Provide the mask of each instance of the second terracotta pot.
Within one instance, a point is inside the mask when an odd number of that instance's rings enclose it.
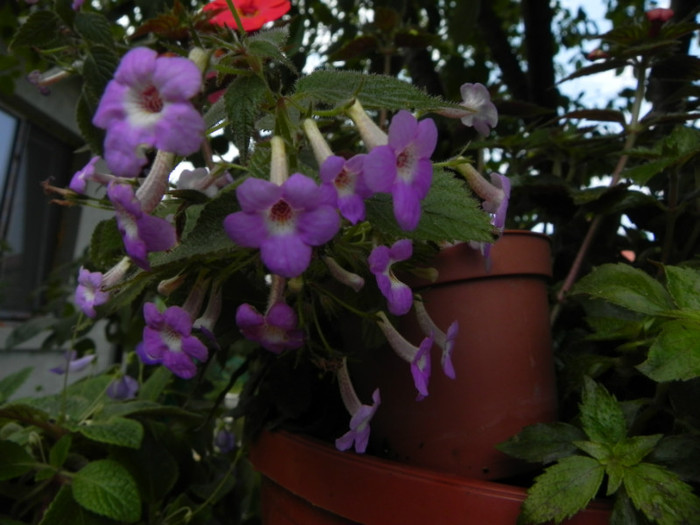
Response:
[[[369,400],[373,388],[380,387],[382,403],[371,424],[373,444],[388,457],[413,465],[480,479],[503,479],[522,472],[527,466],[499,452],[495,446],[533,423],[555,421],[557,404],[549,319],[547,280],[551,274],[550,247],[548,237],[530,232],[510,231],[492,246],[490,271],[482,254],[465,244],[443,250],[434,261],[440,275],[438,282],[415,286],[437,326],[444,330],[456,319],[459,324],[459,334],[453,356],[456,380],[447,379],[440,368],[440,349],[433,347],[429,397],[419,402],[408,365],[386,347],[373,353],[351,372],[363,399]],[[399,328],[416,345],[424,336],[410,313],[402,319]]]

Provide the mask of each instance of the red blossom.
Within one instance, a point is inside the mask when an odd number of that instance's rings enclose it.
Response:
[[[281,17],[290,10],[291,5],[289,0],[233,0],[233,3],[236,8],[242,23],[244,31],[253,31],[261,28],[265,23],[279,19]],[[213,24],[236,29],[237,25],[233,15],[230,11],[226,0],[214,0],[203,7],[203,11],[210,11],[216,14],[209,20]]]
[[[672,9],[664,8],[656,8],[646,12],[645,14],[649,24],[649,28],[648,33],[650,37],[656,37],[660,32],[661,26],[671,19],[675,13]]]

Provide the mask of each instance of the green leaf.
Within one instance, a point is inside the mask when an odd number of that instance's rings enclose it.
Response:
[[[590,440],[600,443],[615,444],[626,437],[626,424],[624,414],[617,400],[602,386],[590,378],[586,378],[580,409],[581,424]]]
[[[83,66],[83,75],[85,82],[84,89],[86,93],[91,99],[96,100],[100,99],[108,82],[113,78],[113,74],[119,62],[119,56],[110,46],[92,44],[89,48]]]
[[[572,516],[584,509],[596,494],[600,487],[604,476],[604,468],[594,459],[582,456],[571,456],[561,460],[556,464],[547,468],[544,473],[536,478],[534,484],[528,491],[528,496],[522,507],[523,517],[526,522],[545,523],[553,520],[559,522]]]
[[[100,44],[109,48],[114,47],[114,40],[111,30],[111,24],[105,16],[99,13],[93,12],[79,11],[75,16],[74,24],[76,30],[85,41],[91,44]]]
[[[655,434],[657,435],[634,436],[626,439],[614,446],[613,452],[617,460],[625,467],[630,467],[639,464],[645,456],[651,453],[654,448],[659,442],[664,434]]]
[[[5,402],[7,400],[22,386],[33,370],[33,367],[26,367],[21,370],[8,375],[0,380],[0,404]]]
[[[76,473],[73,482],[73,494],[76,501],[84,508],[101,515],[116,520],[131,523],[137,522],[141,514],[141,500],[136,483],[126,469],[116,461],[106,459],[92,462]]]
[[[93,441],[132,448],[139,448],[143,435],[143,428],[140,422],[131,419],[119,417],[114,417],[105,422],[97,421],[88,421],[88,424],[81,425],[77,427],[77,431]]]
[[[700,498],[693,494],[693,488],[682,481],[674,474],[663,467],[648,463],[641,463],[626,470],[623,482],[626,490],[635,507],[642,511],[647,518],[662,525],[672,525],[690,523],[695,523],[700,515]]]
[[[370,74],[354,71],[319,70],[297,80],[295,91],[298,98],[310,98],[313,102],[336,104],[345,104],[357,97],[365,108],[384,108],[392,110],[411,108],[418,110],[428,111],[448,107],[461,108],[458,104],[449,103],[438,98],[431,96],[409,83],[390,76]]]
[[[589,274],[580,280],[574,289],[574,293],[585,294],[604,299],[630,310],[646,314],[657,314],[674,308],[672,299],[660,283],[642,271],[625,264],[606,264],[596,268]]]
[[[624,171],[623,176],[634,181],[635,182],[640,185],[644,185],[655,175],[661,172],[674,163],[674,159],[665,158],[647,162],[646,162],[637,166],[635,166]]]
[[[643,373],[655,381],[660,382],[679,380],[689,380],[700,376],[700,324],[685,320],[673,320],[663,324],[661,332],[654,341],[648,352],[647,360],[640,364],[637,368]]]
[[[164,389],[173,380],[173,374],[166,367],[158,367],[148,378],[143,384],[139,390],[137,396],[139,400],[153,402],[157,401]]]
[[[86,510],[76,503],[72,494],[72,488],[68,485],[64,485],[60,489],[46,510],[39,525],[107,525],[105,518],[96,515]],[[113,523],[110,519],[109,523]]]
[[[667,282],[666,287],[676,303],[678,307],[696,310],[700,311],[700,271],[694,268],[688,268],[676,266],[664,266]]]
[[[30,471],[36,463],[34,459],[26,452],[24,448],[17,444],[12,442],[4,440],[0,442],[0,481],[3,481],[18,477]]]
[[[496,446],[500,451],[523,460],[534,463],[549,463],[574,454],[577,449],[572,442],[585,439],[585,435],[582,430],[575,426],[564,422],[556,422],[554,423],[541,423],[528,426],[515,436]]]
[[[250,139],[255,127],[255,123],[261,112],[261,105],[265,101],[267,93],[267,87],[265,83],[259,76],[237,76],[227,89],[224,95],[224,99],[229,122],[229,128],[232,134],[234,142],[239,151],[242,163],[246,163],[248,156]]]
[[[40,47],[54,47],[60,43],[60,39],[62,24],[61,20],[53,11],[47,10],[40,10],[31,14],[25,23],[20,26],[10,44],[10,49],[29,46]]]
[[[20,422],[26,425],[35,425],[39,426],[49,421],[49,414],[45,411],[38,407],[30,405],[30,403],[37,400],[28,399],[21,403],[13,403],[0,407],[0,419],[6,419]]]
[[[575,446],[590,455],[604,465],[608,463],[611,459],[613,454],[610,446],[606,443],[602,443],[590,441],[575,441]]]
[[[107,219],[98,223],[93,231],[89,248],[89,259],[100,269],[107,269],[113,266],[113,265],[124,256],[123,243],[115,219]]]
[[[52,446],[49,452],[49,462],[51,466],[58,468],[62,467],[68,456],[72,442],[72,436],[69,434],[65,434]]]

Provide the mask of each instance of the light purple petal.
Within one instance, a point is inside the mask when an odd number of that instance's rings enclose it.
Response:
[[[405,231],[412,231],[417,227],[421,214],[421,208],[420,199],[414,190],[409,185],[397,180],[392,192],[394,207],[394,215],[400,227]]]
[[[182,336],[187,336],[191,333],[193,320],[190,314],[182,308],[178,306],[170,306],[162,313],[164,322],[171,330]]]
[[[255,178],[248,178],[236,190],[236,195],[242,211],[249,213],[256,213],[275,204],[282,197],[282,191],[281,187],[269,181]]]
[[[197,337],[190,335],[182,339],[182,349],[185,354],[191,358],[197,359],[201,361],[206,361],[208,357],[208,351],[206,347]]]
[[[176,244],[177,240],[175,228],[170,222],[163,218],[157,217],[147,214],[143,214],[136,222],[138,227],[139,237],[145,244],[148,251],[150,252],[167,250],[171,248]]]
[[[299,216],[297,226],[299,238],[305,243],[312,246],[316,246],[324,244],[332,239],[339,230],[340,226],[340,219],[335,209],[330,206],[324,205],[305,212]]]
[[[429,158],[433,153],[437,144],[438,133],[437,132],[437,128],[433,120],[429,118],[419,121],[414,143],[415,147],[415,154],[421,158]]]
[[[319,174],[321,181],[328,183],[332,183],[336,176],[343,170],[346,161],[343,157],[332,155],[327,157],[320,167]]]
[[[128,87],[112,79],[107,85],[104,93],[101,99],[92,121],[94,125],[104,129],[111,125],[113,121],[124,119],[126,114],[124,108],[124,100],[128,91]]]
[[[364,220],[366,215],[366,207],[363,198],[356,194],[351,194],[353,195],[340,196],[337,200],[338,207],[342,215],[352,224],[356,224],[359,222]]]
[[[237,244],[243,247],[255,248],[259,248],[261,243],[268,235],[264,220],[260,215],[243,212],[241,211],[228,215],[224,220],[224,228],[228,236]]]
[[[394,242],[389,251],[392,261],[395,262],[407,260],[412,256],[413,252],[413,242],[409,239],[401,239]]]
[[[294,309],[285,303],[280,302],[273,305],[269,310],[266,317],[268,323],[286,330],[290,330],[296,328],[298,320]]]
[[[135,349],[136,353],[142,362],[147,365],[156,365],[161,363],[161,359],[154,356],[149,355],[146,349],[146,346],[143,340],[142,342],[138,343]]]
[[[364,162],[364,180],[368,188],[373,192],[390,193],[397,176],[396,157],[393,149],[389,146],[378,146],[373,149],[367,155]]]
[[[163,355],[162,364],[178,377],[185,379],[189,379],[195,376],[197,371],[197,367],[185,353],[179,352],[167,352]]]
[[[157,148],[180,155],[189,155],[198,151],[204,139],[205,124],[202,116],[190,103],[174,103],[168,105],[163,109],[161,117],[155,127],[155,139],[153,143]]]
[[[422,399],[428,395],[428,387],[431,370],[431,365],[430,350],[433,344],[432,338],[426,336],[421,343],[414,359],[411,365],[411,372],[413,376],[415,386],[419,393],[418,400]]]
[[[293,278],[302,274],[307,268],[310,262],[312,251],[311,247],[303,242],[298,235],[292,234],[280,235],[263,240],[260,247],[262,261],[271,272],[289,278]]]
[[[139,389],[139,382],[134,378],[124,374],[122,377],[114,379],[108,386],[106,390],[107,397],[117,400],[126,400],[134,398]]]
[[[401,316],[409,312],[412,306],[413,300],[413,293],[410,287],[396,279],[391,279],[390,289],[386,293],[382,290],[383,294],[387,298],[389,311],[394,315]]]
[[[69,188],[79,194],[85,193],[87,181],[91,179],[95,172],[95,165],[100,160],[100,156],[93,156],[87,164],[80,170],[74,174],[69,184]]]
[[[136,85],[144,87],[152,83],[153,72],[156,65],[157,55],[156,51],[143,47],[139,47],[131,50],[124,55],[115,73],[114,79],[118,82],[125,85]]]
[[[318,187],[312,179],[300,173],[295,173],[287,179],[282,186],[282,197],[293,209],[305,209],[314,208],[319,204],[320,196],[320,192]]]
[[[237,309],[235,318],[237,326],[242,329],[245,329],[261,327],[265,321],[264,317],[255,308],[248,304],[242,304]]]
[[[393,117],[389,127],[388,140],[388,145],[396,152],[402,152],[408,145],[414,141],[418,131],[418,123],[415,117],[409,112],[405,110],[401,110]]]
[[[370,271],[375,274],[380,274],[387,272],[392,261],[390,248],[386,246],[381,245],[375,247],[369,255],[368,260]]]
[[[157,58],[152,75],[153,84],[158,90],[163,100],[174,101],[186,101],[198,94],[201,88],[202,80],[202,75],[196,65],[191,60],[181,57],[169,57],[166,56]]]

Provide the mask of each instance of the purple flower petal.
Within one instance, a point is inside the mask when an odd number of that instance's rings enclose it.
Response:
[[[113,380],[108,386],[106,390],[107,397],[117,400],[126,400],[134,398],[139,389],[139,382],[134,378],[128,375],[124,375],[121,377]]]
[[[498,122],[498,113],[496,108],[491,100],[490,95],[486,87],[479,83],[464,83],[460,89],[463,100],[462,105],[476,111],[462,117],[461,120],[464,125],[473,126],[481,135],[485,136],[489,134],[491,128],[495,127]]]
[[[428,385],[431,372],[431,365],[430,350],[433,344],[433,339],[429,337],[425,337],[421,343],[414,359],[411,364],[411,371],[418,394],[418,401],[428,396]]]
[[[303,343],[303,332],[297,328],[297,318],[292,308],[284,303],[275,303],[265,316],[261,315],[250,305],[244,304],[239,307],[236,313],[236,323],[243,334],[247,339],[257,342],[264,348],[274,353],[278,354],[285,350],[299,348]]]

